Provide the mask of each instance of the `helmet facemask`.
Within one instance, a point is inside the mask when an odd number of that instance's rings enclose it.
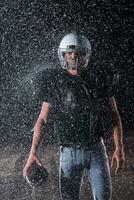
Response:
[[[83,49],[79,47],[80,48],[75,48],[75,51],[74,49],[66,48],[65,49],[59,48],[58,52],[61,65],[62,68],[67,69],[67,70],[71,68],[72,69],[79,69],[86,68],[88,64],[90,55],[88,51],[88,49]],[[75,58],[72,59],[70,54],[70,57],[65,55],[67,54],[65,53],[69,54],[73,53],[75,54]],[[74,65],[73,63],[74,60]]]

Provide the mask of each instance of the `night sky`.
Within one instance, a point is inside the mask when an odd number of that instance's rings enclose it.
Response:
[[[125,135],[127,130],[134,128],[133,122],[134,116],[133,109],[134,105],[133,98],[134,97],[133,88],[134,83],[133,78],[134,73],[133,68],[134,61],[132,60],[133,44],[134,31],[133,24],[133,17],[134,5],[133,1],[123,0],[118,1],[116,0],[100,0],[96,1],[91,0],[77,1],[71,0],[65,1],[31,0],[33,1],[25,0],[3,0],[0,4],[0,24],[1,52],[1,88],[0,92],[1,106],[0,112],[1,122],[1,132],[0,136],[3,142],[11,141],[17,138],[24,138],[29,135],[38,114],[38,106],[36,103],[31,84],[32,78],[40,71],[46,68],[52,68],[60,64],[59,63],[57,52],[58,45],[65,34],[72,30],[77,30],[84,35],[90,40],[92,48],[92,52],[90,64],[102,71],[106,76],[111,74],[118,73],[120,77],[118,93],[116,97],[118,106],[122,120]]]

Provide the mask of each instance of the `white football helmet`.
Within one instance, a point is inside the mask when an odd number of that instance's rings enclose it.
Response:
[[[68,63],[67,62],[64,55],[65,55],[65,52],[78,52],[79,54],[79,56],[77,60],[77,67],[82,68],[86,68],[88,64],[91,52],[91,45],[89,41],[85,36],[77,34],[76,32],[74,32],[67,34],[61,41],[58,50],[58,54],[61,65],[61,67],[65,69],[70,69],[68,68],[73,67]],[[81,65],[80,59],[84,60],[83,61]]]

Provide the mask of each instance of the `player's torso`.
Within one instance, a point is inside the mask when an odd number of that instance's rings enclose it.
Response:
[[[91,102],[97,103],[94,102],[97,100],[96,86],[96,82],[95,84],[96,79],[97,78],[86,75],[88,76],[71,76],[66,73],[61,73],[61,75],[57,77],[55,77],[53,93],[53,100],[52,105],[55,117],[56,130],[58,131],[60,138],[61,143],[75,143],[79,144],[80,143],[84,144],[89,142],[90,137],[91,125],[91,112],[93,108],[94,107],[91,108]],[[90,103],[89,100],[89,93],[90,95]]]

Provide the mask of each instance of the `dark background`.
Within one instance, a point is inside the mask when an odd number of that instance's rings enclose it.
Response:
[[[62,1],[34,0],[30,1],[14,0],[4,0],[0,2],[0,27],[1,49],[1,69],[0,73],[1,77],[0,100],[1,100],[0,116],[1,120],[0,133],[0,144],[2,145],[17,141],[23,143],[27,140],[31,140],[32,132],[29,132],[33,127],[39,111],[39,107],[33,94],[33,89],[31,85],[34,76],[40,71],[46,68],[53,68],[59,64],[57,49],[62,37],[71,30],[77,30],[89,38],[92,48],[91,65],[98,68],[103,71],[104,75],[109,75],[117,72],[120,76],[119,88],[116,98],[123,125],[124,135],[126,138],[133,131],[134,125],[133,121],[134,117],[133,109],[134,105],[133,96],[133,73],[134,75],[133,66],[134,63],[132,59],[134,30],[133,25],[133,17],[134,5],[133,1],[123,0],[107,0],[73,1],[75,0]]]

